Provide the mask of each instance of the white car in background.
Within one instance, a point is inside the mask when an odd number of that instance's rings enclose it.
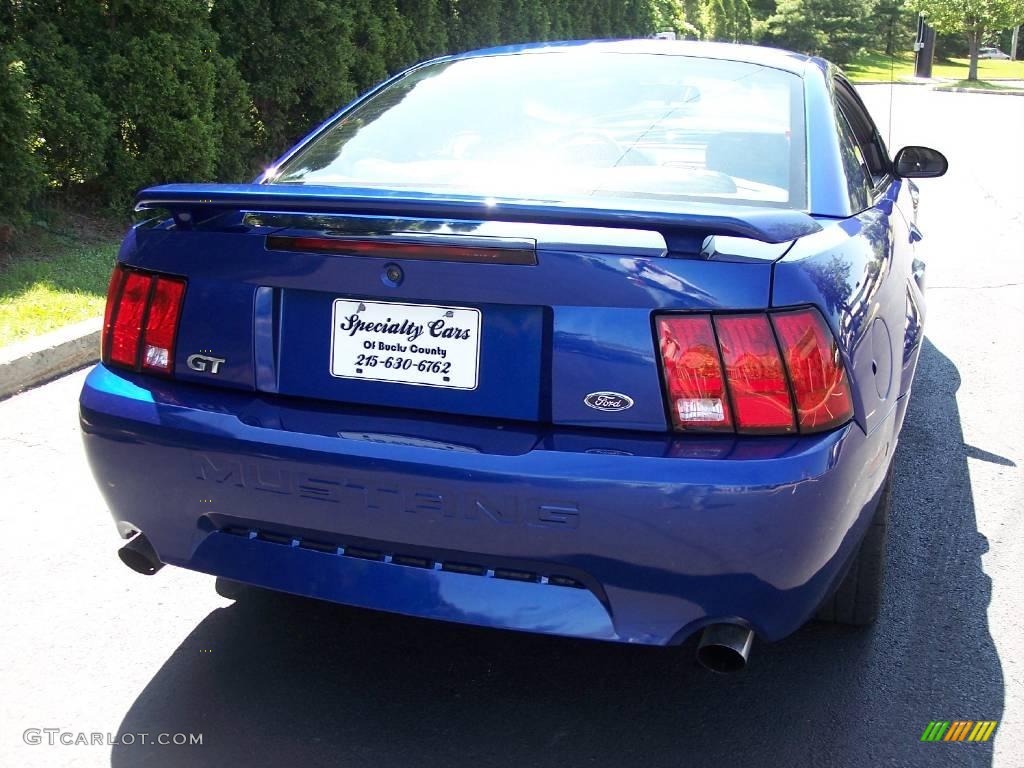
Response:
[[[1010,56],[996,47],[983,47],[979,49],[978,56],[979,59],[1009,60]]]

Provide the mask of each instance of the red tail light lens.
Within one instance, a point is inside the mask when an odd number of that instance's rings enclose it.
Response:
[[[177,328],[185,285],[184,281],[163,277],[156,277],[149,308],[143,340],[142,365],[144,369],[170,372],[173,361],[173,351]]]
[[[796,430],[789,387],[773,332],[766,315],[716,316],[714,321],[724,364],[738,431],[757,432],[788,433]]]
[[[115,266],[111,274],[107,293],[103,326],[103,342],[101,351],[101,355],[105,360],[108,355],[107,341],[109,341],[111,335],[114,310],[120,297],[120,292],[124,281],[125,271],[119,266]]]
[[[774,313],[736,315],[720,314],[662,315],[656,321],[667,397],[672,425],[678,430],[776,434],[821,432],[841,425],[853,416],[852,400],[846,375],[835,341],[819,313],[811,308]]]
[[[267,237],[267,248],[271,250],[336,253],[358,256],[390,258],[526,265],[535,265],[537,261],[535,246],[530,248],[525,242],[511,241],[499,245],[499,238],[488,238],[495,242],[489,246],[486,238],[476,238],[477,242],[469,246],[462,242],[473,238],[458,236],[441,236],[435,243],[426,243],[404,240],[399,236],[392,239],[362,239],[355,237],[271,236]]]
[[[139,272],[116,266],[111,278],[105,312],[103,350],[103,361],[138,370],[171,373],[173,367],[174,345],[185,288],[185,280]]]
[[[137,359],[143,319],[151,285],[152,277],[130,271],[126,276],[120,296],[113,313],[112,339],[110,349],[110,361],[125,366],[135,367]]]
[[[820,315],[810,308],[771,315],[782,349],[796,402],[800,432],[817,432],[831,429],[848,421],[853,415],[852,398],[846,373],[833,337]]]
[[[658,319],[659,339],[664,374],[672,420],[676,428],[707,431],[732,430],[732,420],[723,378],[721,363],[710,316],[693,315],[689,316],[663,316]]]

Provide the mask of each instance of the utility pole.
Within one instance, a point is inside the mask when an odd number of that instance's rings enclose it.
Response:
[[[1014,27],[1012,35],[1009,54],[1011,61],[1015,61],[1019,35],[1020,25]]]
[[[915,71],[915,76],[919,78],[931,78],[935,44],[935,30],[926,23],[924,15],[919,13],[917,39],[913,47],[916,52]]]

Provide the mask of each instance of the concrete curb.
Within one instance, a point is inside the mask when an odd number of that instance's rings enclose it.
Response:
[[[900,85],[907,85],[924,86],[933,91],[956,93],[972,93],[1001,95],[1020,96],[1024,95],[1024,89],[1018,88],[994,89],[987,89],[964,87],[955,87],[943,84],[953,81],[930,79],[909,79],[897,81],[862,81],[854,83],[855,86]],[[1019,82],[1015,79],[990,79],[990,82]]]
[[[60,376],[99,359],[102,318],[91,318],[24,341],[0,348],[0,399],[6,398],[23,390]]]
[[[895,81],[887,80],[861,80],[857,81],[851,81],[854,86],[875,85],[903,85],[926,86],[930,84],[930,81],[914,80],[899,80]]]
[[[1024,96],[1024,89],[989,89],[969,88],[951,87],[935,86],[931,90],[941,92],[982,94],[1006,96]]]

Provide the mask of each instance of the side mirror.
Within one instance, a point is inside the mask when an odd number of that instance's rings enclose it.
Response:
[[[919,146],[907,146],[897,152],[893,161],[894,172],[900,178],[930,178],[939,177],[945,174],[948,168],[948,162],[944,155],[938,151],[927,147]]]

